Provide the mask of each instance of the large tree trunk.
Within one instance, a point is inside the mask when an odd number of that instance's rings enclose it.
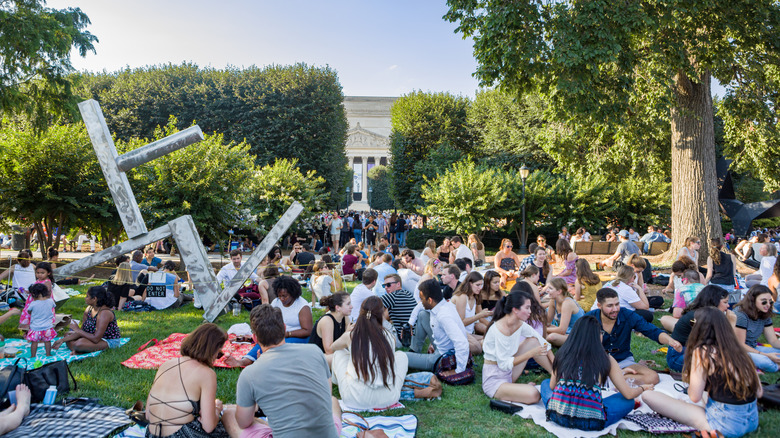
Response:
[[[677,106],[671,109],[672,157],[671,179],[672,191],[672,242],[668,257],[673,258],[684,244],[686,237],[691,236],[698,237],[702,242],[698,263],[705,264],[710,239],[722,236],[717,194],[716,157],[713,122],[713,107],[711,95],[711,73],[706,72],[694,82],[684,73],[680,72],[675,76],[673,88]]]

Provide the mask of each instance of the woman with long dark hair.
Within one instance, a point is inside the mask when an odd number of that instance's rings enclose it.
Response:
[[[623,372],[614,358],[605,352],[601,342],[601,324],[595,316],[587,315],[578,319],[569,335],[568,339],[558,351],[552,366],[551,378],[541,382],[541,397],[547,409],[547,419],[565,427],[591,431],[600,430],[619,421],[634,409],[634,398],[654,387],[651,383],[632,388],[626,381]],[[605,384],[608,376],[619,392],[602,399],[601,386]]]
[[[533,358],[547,370],[551,371],[553,356],[549,343],[530,326],[525,322],[530,318],[533,298],[519,292],[513,292],[500,299],[494,310],[493,318],[483,342],[484,362],[482,373],[482,389],[488,397],[523,403],[537,403],[540,396],[534,385],[515,383],[525,368],[529,360]]]
[[[692,330],[695,320],[695,311],[700,308],[707,307],[714,307],[725,313],[732,327],[736,322],[736,315],[729,310],[728,298],[729,298],[728,292],[724,289],[714,285],[710,285],[703,288],[691,304],[686,307],[682,316],[676,323],[671,334],[672,337],[683,345],[683,349],[680,353],[670,347],[667,352],[667,363],[670,369],[677,372],[682,371],[685,354],[685,346]]]
[[[780,340],[773,329],[773,301],[772,294],[767,286],[755,285],[750,288],[739,303],[735,313],[737,317],[735,332],[743,348],[759,369],[766,372],[777,372],[780,368]],[[762,333],[770,347],[758,345],[758,338]]]
[[[761,384],[754,365],[740,344],[723,312],[713,307],[704,307],[695,311],[695,323],[688,339],[683,369],[683,381],[689,383],[688,395],[694,404],[702,400],[704,391],[709,392],[705,408],[673,398],[659,392],[650,391],[643,395],[643,401],[652,409],[662,415],[703,431],[717,431],[727,437],[738,437],[756,430],[758,426],[757,398],[762,394]]]
[[[101,286],[93,286],[88,289],[84,302],[89,306],[84,311],[80,329],[75,321],[71,322],[70,331],[51,346],[54,350],[58,349],[62,343],[66,343],[67,347],[76,354],[81,354],[104,350],[110,348],[118,348],[120,344],[121,333],[113,309],[115,304],[113,295]]]
[[[541,304],[531,285],[523,281],[515,283],[510,292],[519,292],[527,296],[532,299],[531,306],[531,312],[529,317],[526,322],[530,325],[541,335],[545,338],[547,337],[547,328],[546,309]]]
[[[338,384],[340,394],[345,404],[354,409],[371,409],[391,406],[399,400],[401,391],[408,367],[408,359],[404,353],[395,351],[395,336],[383,326],[382,320],[386,311],[381,300],[375,296],[370,296],[363,301],[359,315],[351,330],[345,333],[330,346],[334,352],[332,361],[333,381]]]

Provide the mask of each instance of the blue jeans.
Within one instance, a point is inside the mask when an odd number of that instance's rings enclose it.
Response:
[[[671,371],[682,372],[684,361],[685,347],[683,347],[683,352],[679,353],[671,347],[667,347],[668,349],[666,358],[667,364]]]
[[[757,429],[759,420],[756,401],[747,404],[741,405],[728,404],[715,401],[710,398],[707,403],[705,410],[707,420],[711,428],[720,432],[726,437],[740,437]]]
[[[406,230],[401,232],[398,232],[396,233],[398,241],[399,247],[404,247],[405,245]]]
[[[408,369],[414,369],[426,371],[433,371],[435,366],[436,362],[442,355],[438,351],[432,354],[426,354],[409,352],[405,352],[408,359]]]
[[[354,229],[353,232],[353,234],[355,238],[357,243],[360,243],[362,239],[362,229]]]
[[[302,344],[306,344],[309,343],[309,337],[303,338],[287,337],[289,338],[285,338],[285,342],[288,343]]]
[[[777,372],[780,368],[777,363],[776,363],[766,356],[750,352],[748,354],[753,361],[757,368],[758,368],[765,372]],[[760,346],[756,346],[755,349],[761,352],[766,353],[780,353],[780,349],[777,349],[769,347]]]
[[[602,401],[606,415],[605,428],[621,420],[634,409],[634,400],[626,399],[622,394],[618,393],[602,399]],[[543,402],[546,407],[553,394],[553,392],[550,386],[550,379],[545,379],[541,384],[541,397]]]

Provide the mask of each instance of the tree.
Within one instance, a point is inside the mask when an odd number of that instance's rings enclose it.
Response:
[[[52,115],[67,110],[75,111],[75,105],[67,75],[72,69],[70,58],[71,48],[76,49],[81,57],[94,50],[93,44],[98,39],[85,29],[90,23],[88,18],[78,7],[59,10],[45,7],[45,0],[1,0],[0,7],[0,110],[7,115],[18,113],[30,116],[34,127],[39,132],[48,124]]]
[[[343,179],[347,162],[345,148],[348,125],[343,104],[343,96],[336,72],[328,67],[315,67],[304,64],[219,70],[209,68],[201,69],[195,64],[181,64],[129,69],[113,73],[75,74],[74,80],[84,98],[94,98],[100,102],[109,128],[118,138],[126,140],[135,137],[151,137],[158,126],[164,126],[171,114],[178,118],[177,128],[182,129],[195,122],[207,133],[221,133],[227,142],[247,142],[258,166],[264,166],[279,158],[297,159],[302,172],[313,170],[325,179],[324,188],[332,205],[343,199]]]
[[[5,218],[20,224],[33,224],[38,232],[42,258],[46,259],[45,250],[50,246],[58,247],[59,237],[66,228],[86,225],[85,217],[94,218],[92,224],[97,224],[106,219],[119,218],[109,212],[113,205],[106,185],[86,131],[83,125],[56,125],[36,134],[29,125],[14,125],[5,120],[0,131],[0,179],[0,212]]]
[[[547,100],[553,120],[587,122],[609,140],[602,143],[609,145],[625,138],[642,138],[637,132],[646,120],[662,120],[669,124],[671,132],[671,171],[673,248],[679,248],[687,235],[698,235],[704,242],[721,235],[717,197],[711,80],[714,75],[721,83],[734,84],[728,95],[736,95],[743,86],[741,76],[758,81],[765,66],[776,68],[780,37],[775,31],[780,23],[780,5],[770,0],[666,3],[650,2],[615,3],[606,1],[516,2],[500,5],[488,0],[448,0],[450,9],[445,18],[458,24],[457,31],[474,38],[474,52],[479,64],[476,74],[485,87],[497,82],[509,92],[522,93],[538,89]],[[635,142],[631,148],[641,152],[644,143]]]
[[[425,205],[420,209],[421,213],[435,218],[435,224],[440,228],[457,231],[462,234],[479,233],[488,226],[495,224],[495,218],[501,214],[496,213],[509,197],[504,183],[505,177],[502,171],[495,168],[489,168],[478,166],[471,161],[465,160],[457,163],[450,169],[434,179],[424,177],[425,183],[422,187],[422,195]]]
[[[306,221],[325,210],[327,195],[323,189],[325,181],[313,171],[302,172],[296,160],[278,159],[273,163],[265,166],[256,172],[247,203],[252,213],[251,224],[258,230],[260,235],[267,233],[294,201],[300,202],[304,208],[297,222]]]
[[[204,140],[177,151],[165,155],[130,171],[133,189],[148,227],[155,228],[183,215],[191,215],[201,236],[216,241],[230,228],[240,223],[246,209],[242,204],[249,193],[255,171],[253,159],[248,154],[249,147],[246,143],[236,144],[226,143],[222,135],[205,135]],[[153,140],[158,140],[178,132],[176,117],[171,117],[167,126],[156,130]],[[135,139],[125,145],[118,146],[125,150],[130,150],[146,144],[149,140]]]
[[[376,165],[369,170],[368,175],[370,182],[371,193],[370,208],[373,210],[390,210],[396,207],[390,194],[391,177],[388,168],[382,165]]]
[[[392,195],[398,206],[405,211],[410,212],[418,211],[418,207],[422,205],[421,187],[424,183],[424,176],[435,178],[436,174],[419,172],[414,166],[427,160],[432,152],[444,144],[464,155],[473,150],[473,136],[469,129],[467,111],[470,103],[467,98],[444,93],[428,93],[416,91],[396,99],[391,109],[391,117],[392,131],[390,137],[392,188]]]

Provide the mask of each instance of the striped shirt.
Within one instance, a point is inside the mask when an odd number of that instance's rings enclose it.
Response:
[[[389,315],[397,332],[400,332],[404,323],[408,322],[410,316],[417,303],[412,293],[404,289],[400,289],[391,293],[387,293],[381,297],[384,307],[388,309]]]

